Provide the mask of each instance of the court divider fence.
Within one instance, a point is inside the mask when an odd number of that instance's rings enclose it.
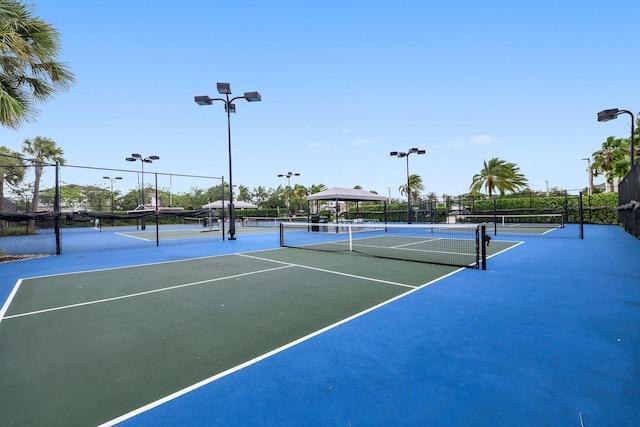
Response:
[[[0,262],[44,256],[104,250],[138,248],[165,245],[200,244],[224,238],[218,222],[219,212],[201,207],[220,195],[224,190],[221,177],[148,172],[46,163],[21,157],[3,156],[0,166],[4,177],[0,190]],[[123,184],[133,189],[126,191],[117,190],[113,185]]]
[[[620,183],[618,187],[618,206],[616,210],[619,216],[619,220],[626,231],[635,237],[640,239],[640,162],[637,162],[629,173]]]

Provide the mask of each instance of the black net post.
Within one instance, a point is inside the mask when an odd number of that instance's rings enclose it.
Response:
[[[159,215],[158,194],[158,175],[159,174],[155,173],[155,209],[156,231],[156,246],[159,246],[160,237],[159,232]]]
[[[579,194],[579,204],[578,208],[579,218],[579,231],[580,239],[584,239],[584,230],[583,209],[583,194],[581,191]]]
[[[486,231],[486,226],[487,225],[483,224],[480,227],[480,233],[481,251],[480,249],[481,255],[481,268],[482,270],[486,270],[486,236],[487,238]]]

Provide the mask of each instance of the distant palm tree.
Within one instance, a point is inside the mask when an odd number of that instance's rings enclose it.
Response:
[[[292,191],[293,196],[296,200],[296,204],[298,208],[299,210],[303,199],[307,196],[308,192],[307,188],[305,186],[298,184],[297,183],[294,187],[293,192]]]
[[[74,76],[63,63],[58,62],[56,58],[60,50],[60,35],[56,29],[39,17],[34,17],[32,13],[33,6],[24,4],[13,0],[0,0],[0,7],[0,74],[0,124],[10,128],[18,128],[22,123],[30,121],[37,113],[36,104],[50,99],[57,91],[66,91],[74,81]]]
[[[308,194],[315,194],[323,191],[327,189],[325,185],[323,184],[314,184],[309,187],[309,191]],[[317,199],[315,202],[315,210],[317,213],[319,206],[319,202]]]
[[[262,206],[264,203],[269,197],[269,195],[267,191],[264,187],[260,186],[259,186],[254,190],[253,195],[253,197],[256,201],[258,206]]]
[[[315,185],[311,185],[309,188],[309,193],[312,194],[318,193],[323,191],[327,189],[325,185],[323,184],[319,184]]]
[[[2,146],[0,148],[0,211],[5,211],[4,196],[4,184],[7,183],[11,185],[16,185],[23,180],[25,173],[24,163],[20,157],[20,154],[12,151],[6,147]],[[5,221],[0,220],[0,231],[4,227]]]
[[[438,197],[436,193],[435,192],[431,192],[426,195],[427,201],[434,202],[438,202]]]
[[[238,189],[238,194],[236,197],[238,201],[242,201],[249,202],[251,201],[251,195],[248,187],[239,184]]]
[[[594,172],[594,176],[598,176],[601,173],[605,175],[605,181],[609,184],[611,192],[613,189],[613,182],[615,178],[623,178],[630,171],[630,144],[623,139],[610,136],[602,145],[601,149],[593,153],[593,162],[591,166]]]
[[[33,139],[24,139],[22,152],[30,156],[35,168],[34,173],[35,176],[32,200],[32,210],[37,211],[39,200],[39,189],[41,176],[44,172],[44,167],[47,161],[57,162],[62,166],[65,162],[63,150],[57,146],[55,142],[49,138],[37,136]]]
[[[520,189],[527,187],[528,181],[523,174],[519,173],[519,168],[513,163],[506,162],[497,158],[492,158],[488,163],[485,159],[483,169],[477,174],[473,176],[470,191],[477,192],[483,187],[485,187],[490,198],[493,196],[493,190],[496,189],[502,194],[509,192],[515,192]]]
[[[424,190],[424,186],[422,183],[422,178],[416,174],[410,175],[406,184],[400,186],[399,189],[400,194],[405,195],[411,194],[411,200],[418,200],[420,193]]]

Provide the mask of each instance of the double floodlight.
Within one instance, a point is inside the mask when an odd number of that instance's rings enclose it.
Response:
[[[598,122],[604,122],[612,120],[616,118],[621,113],[619,109],[609,109],[601,111],[599,111],[597,116],[598,118]]]
[[[153,163],[153,160],[158,160],[161,158],[158,156],[154,155],[143,158],[140,154],[134,153],[130,156],[132,157],[128,157],[124,160],[132,162],[139,160],[144,163]]]
[[[413,153],[421,155],[426,153],[426,150],[422,150],[417,148],[410,148],[407,153],[403,152],[394,151],[390,152],[391,157],[392,156],[397,156],[398,158],[402,158],[408,156],[408,155]]]
[[[286,174],[279,174],[276,176],[281,177],[285,177],[290,178],[292,176],[300,176],[300,173],[295,173],[289,172]]]
[[[195,96],[194,100],[198,105],[205,106],[212,105],[214,100],[225,100],[216,98],[211,98],[206,95],[202,96]],[[244,99],[250,102],[261,102],[261,95],[257,92],[245,92],[243,96],[235,98],[233,99]],[[217,83],[217,89],[220,94],[225,95],[231,95],[230,83]],[[228,108],[225,103],[225,111],[230,110],[227,112],[235,113],[235,105],[230,103]]]

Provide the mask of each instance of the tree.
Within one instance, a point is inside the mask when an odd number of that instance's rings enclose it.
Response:
[[[309,188],[309,193],[312,194],[318,193],[323,191],[327,189],[325,185],[323,184],[319,184],[315,185],[311,185]]]
[[[515,192],[522,188],[526,188],[528,184],[528,180],[519,172],[520,170],[516,165],[497,158],[492,158],[488,163],[485,159],[483,169],[477,174],[473,176],[470,191],[477,192],[483,187],[485,187],[490,198],[493,198],[493,190],[496,189],[503,195],[508,192]]]
[[[256,190],[255,188],[253,192],[253,197],[259,207],[262,207],[265,201],[269,198],[269,194],[265,188],[261,186],[258,186]]]
[[[308,190],[309,190],[308,194],[315,194],[323,191],[327,189],[325,185],[323,184],[315,184],[310,186]],[[315,210],[317,213],[319,203],[316,199],[315,204]]]
[[[0,123],[4,126],[15,129],[25,122],[29,122],[37,113],[36,104],[51,99],[57,91],[67,91],[74,80],[74,76],[64,63],[56,61],[60,48],[60,35],[56,29],[48,23],[32,14],[33,6],[24,4],[15,0],[0,0],[0,45],[2,50],[0,56]]]
[[[302,185],[298,184],[297,183],[294,187],[294,188],[292,193],[297,202],[296,204],[299,210],[301,208],[302,200],[308,195],[308,191],[307,188]]]
[[[411,200],[418,200],[420,193],[424,190],[424,186],[422,183],[422,178],[416,174],[410,175],[406,184],[400,186],[399,189],[400,194],[405,195],[411,194]]]
[[[591,164],[594,176],[598,176],[600,173],[604,174],[606,183],[609,184],[610,191],[613,191],[614,179],[622,180],[631,170],[630,157],[631,147],[630,138],[623,139],[610,136],[602,145],[601,149],[592,154],[593,161]],[[634,139],[634,162],[640,157],[640,141],[638,141],[638,136],[640,132],[636,132],[636,136]],[[640,126],[640,119],[637,124]]]
[[[6,147],[2,146],[0,149],[0,211],[5,211],[4,194],[4,184],[7,183],[10,185],[17,185],[24,179],[25,171],[24,163],[18,153],[13,152]],[[0,232],[4,225],[4,221],[0,220]]]
[[[239,184],[238,189],[238,193],[236,197],[236,200],[240,201],[251,202],[251,195],[248,187]]]
[[[57,146],[55,142],[49,138],[37,136],[33,139],[24,139],[22,152],[32,157],[32,161],[35,167],[34,172],[35,177],[34,184],[32,202],[32,210],[37,212],[39,201],[39,189],[41,176],[44,172],[44,167],[47,161],[53,161],[62,165],[66,162],[63,156],[63,150]]]

